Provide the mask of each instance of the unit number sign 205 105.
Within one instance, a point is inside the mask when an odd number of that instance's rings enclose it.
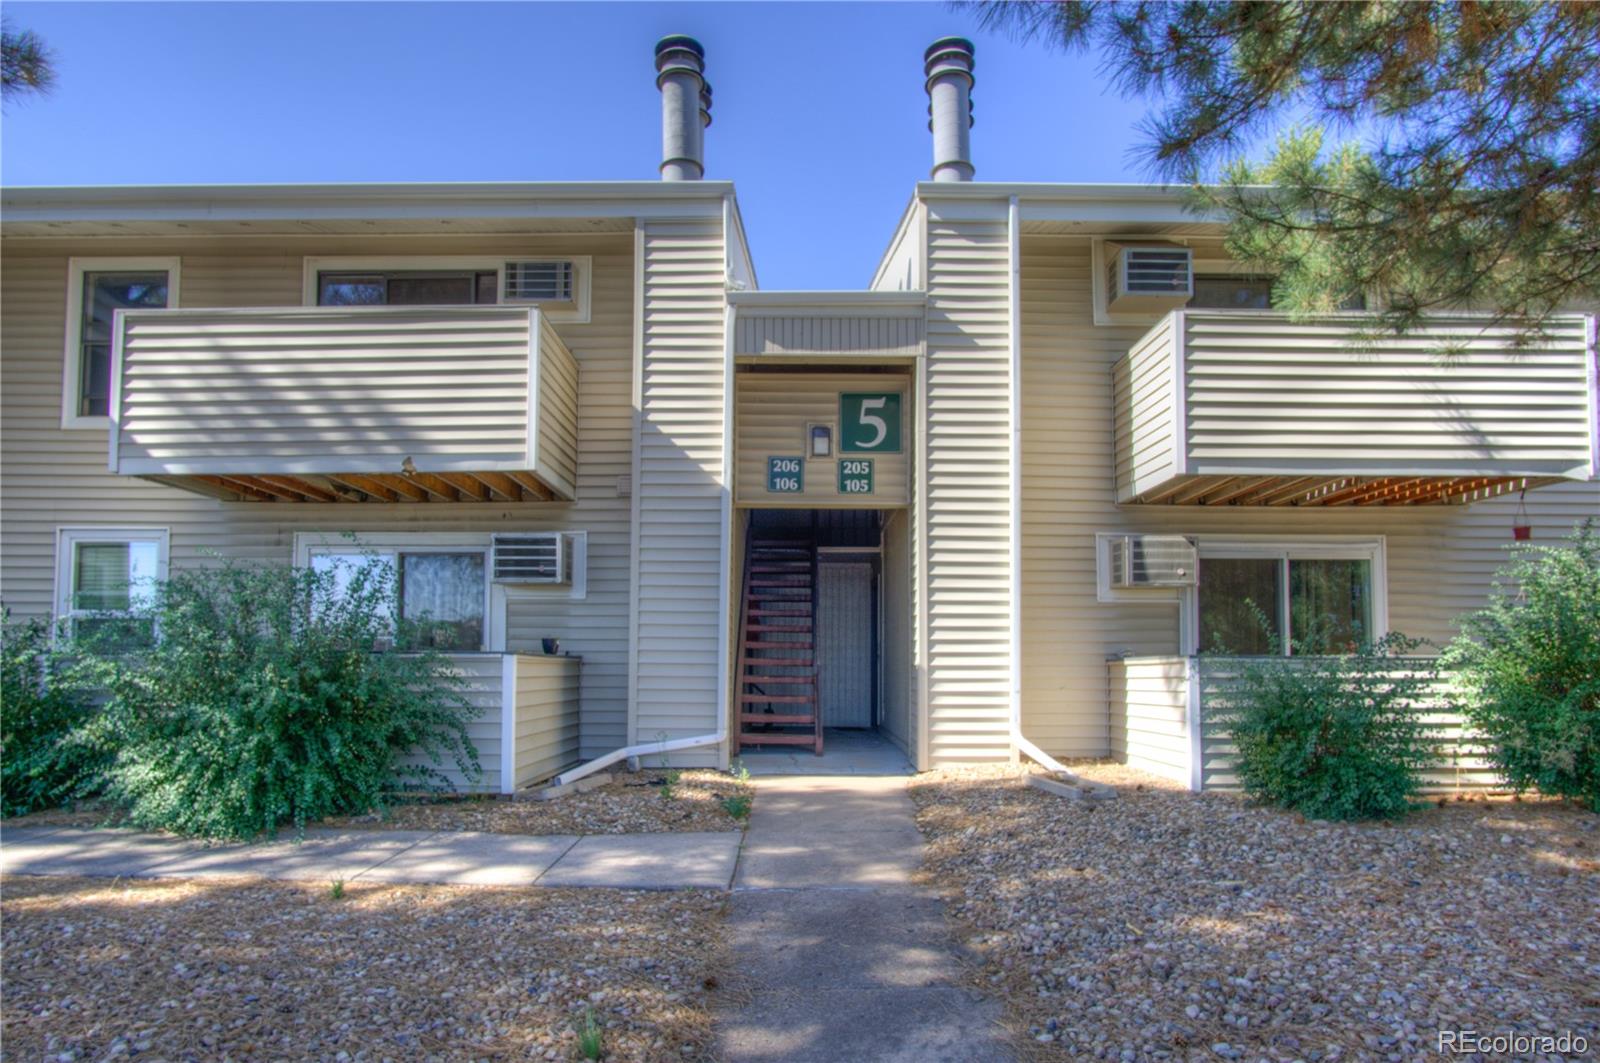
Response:
[[[873,459],[843,459],[838,462],[838,493],[849,495],[871,494],[874,490]]]

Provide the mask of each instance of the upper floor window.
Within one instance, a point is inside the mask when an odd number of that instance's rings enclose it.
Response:
[[[1259,276],[1216,274],[1209,275],[1197,273],[1193,279],[1193,295],[1187,305],[1193,308],[1206,308],[1240,310],[1272,310],[1272,278]],[[1360,311],[1367,307],[1364,296],[1358,295],[1342,304],[1339,309]]]
[[[317,257],[305,259],[305,305],[344,307],[396,305],[445,306],[449,305],[534,304],[552,322],[587,323],[590,319],[590,256],[544,257],[517,255],[478,256],[466,255],[424,256],[387,256]]]
[[[103,427],[111,411],[115,313],[119,310],[160,309],[176,305],[178,264],[176,259],[73,259],[70,266],[69,313],[63,393],[63,427]]]
[[[1193,279],[1193,295],[1187,305],[1197,308],[1243,309],[1271,309],[1271,278],[1243,276],[1207,275],[1197,274]]]
[[[319,273],[318,306],[412,305],[454,305],[493,304],[498,301],[498,275],[493,271],[462,271],[456,272],[404,271],[351,273],[326,271]]]

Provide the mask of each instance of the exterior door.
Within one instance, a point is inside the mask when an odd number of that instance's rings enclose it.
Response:
[[[818,662],[820,669],[820,708],[824,726],[840,728],[873,728],[876,683],[874,566],[867,562],[822,562],[818,567],[816,626]]]

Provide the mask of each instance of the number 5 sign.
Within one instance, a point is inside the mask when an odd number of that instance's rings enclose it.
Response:
[[[844,453],[899,453],[902,448],[901,394],[897,393],[842,393],[840,397],[840,439],[839,452]]]

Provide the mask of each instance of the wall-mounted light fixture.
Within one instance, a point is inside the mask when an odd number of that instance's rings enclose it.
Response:
[[[828,424],[808,424],[807,429],[807,453],[809,457],[814,459],[831,457],[833,453],[833,427]]]

